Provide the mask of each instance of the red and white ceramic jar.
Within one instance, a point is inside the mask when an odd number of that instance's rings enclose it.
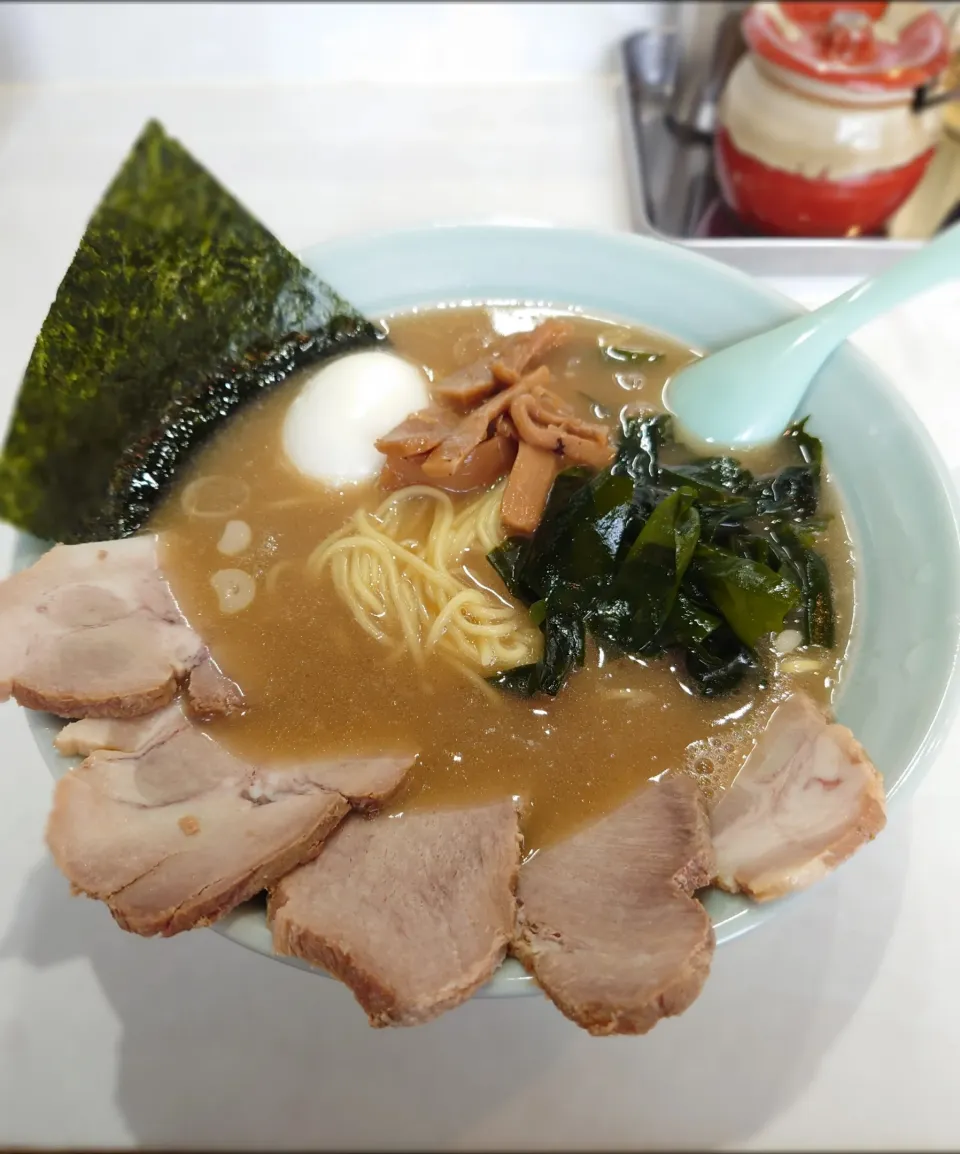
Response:
[[[912,192],[930,162],[939,136],[942,108],[913,111],[914,92],[939,76],[949,61],[949,36],[940,16],[923,3],[754,3],[744,15],[743,30],[749,50],[732,72],[721,99],[714,151],[718,180],[725,200],[746,225],[768,233],[808,237],[847,237],[875,233]]]

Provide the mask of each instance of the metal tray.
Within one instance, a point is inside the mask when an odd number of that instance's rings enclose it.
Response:
[[[714,175],[710,142],[677,133],[665,119],[683,50],[677,32],[670,28],[653,28],[631,35],[620,44],[621,98],[633,227],[636,232],[678,242],[762,278],[829,277],[861,278],[873,275],[920,245],[924,240],[871,238],[851,239],[792,239],[746,235],[721,202]]]

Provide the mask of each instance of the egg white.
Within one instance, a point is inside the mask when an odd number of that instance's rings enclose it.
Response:
[[[428,405],[429,397],[425,376],[418,367],[393,352],[370,350],[349,354],[321,367],[306,380],[286,413],[282,434],[284,452],[292,465],[306,476],[336,488],[369,480],[378,474],[385,459],[373,443],[411,413]]]

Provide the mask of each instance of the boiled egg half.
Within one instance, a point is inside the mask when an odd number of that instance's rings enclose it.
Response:
[[[335,488],[372,479],[379,473],[385,459],[373,443],[403,421],[406,416],[430,403],[426,379],[422,370],[396,353],[374,350],[351,353],[321,367],[307,379],[287,411],[282,430],[283,448],[291,464],[306,476]]]

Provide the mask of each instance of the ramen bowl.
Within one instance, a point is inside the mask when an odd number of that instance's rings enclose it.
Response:
[[[835,703],[837,718],[857,735],[883,775],[894,822],[902,794],[933,761],[954,712],[960,617],[960,536],[952,483],[930,437],[896,388],[871,361],[847,345],[831,358],[814,381],[803,407],[824,444],[828,466],[843,499],[856,554],[856,610],[850,654]],[[448,304],[521,303],[540,308],[573,309],[657,329],[693,348],[709,352],[796,315],[800,307],[744,274],[680,247],[647,238],[544,227],[444,226],[325,242],[306,251],[301,259],[370,317]],[[710,890],[704,898],[720,944],[750,930],[797,898],[758,905],[745,898]],[[243,905],[214,927],[232,942],[274,957],[262,900]],[[53,739],[61,723],[48,715],[29,713],[30,725],[49,768],[60,777],[72,764],[54,752]],[[501,968],[483,992],[502,997],[537,989],[512,959]],[[17,567],[31,563],[44,546],[23,535],[18,542]]]

